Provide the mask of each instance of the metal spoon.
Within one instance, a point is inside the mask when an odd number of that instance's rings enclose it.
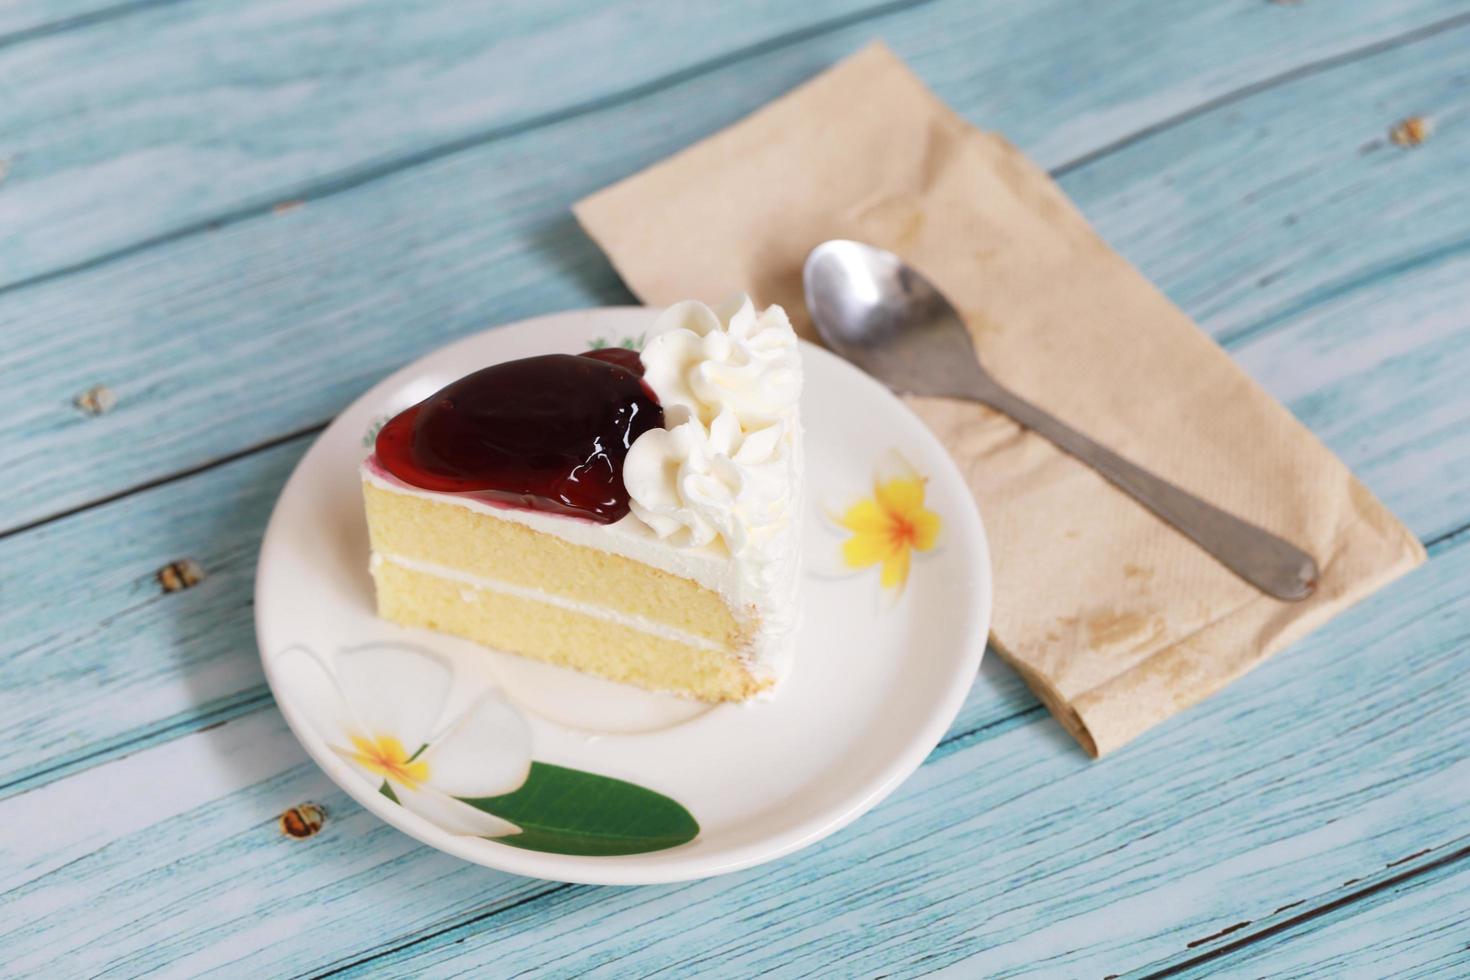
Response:
[[[1087,464],[1188,537],[1246,581],[1277,599],[1296,601],[1311,596],[1318,582],[1318,567],[1310,555],[1281,538],[1229,514],[1124,459],[1000,386],[979,363],[968,330],[954,308],[934,285],[892,253],[854,241],[831,240],[813,249],[804,266],[806,303],[818,331],[829,347],[899,393],[970,399],[1000,411]]]

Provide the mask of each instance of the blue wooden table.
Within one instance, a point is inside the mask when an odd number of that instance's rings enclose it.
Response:
[[[0,974],[47,976],[380,974],[583,975],[1005,975],[1032,970],[1063,976],[1470,973],[1470,3],[1465,0],[1111,0],[773,0],[677,5],[647,0],[405,3],[401,0],[6,0],[0,12],[0,716]],[[1051,170],[1102,232],[1335,450],[1425,541],[1432,561],[1211,700],[1100,762],[1087,761],[1007,667],[990,657],[952,731],[907,785],[850,828],[798,855],[729,877],[676,886],[618,890],[512,878],[428,850],[359,810],[305,758],[263,686],[251,624],[256,547],[284,478],[325,422],[376,379],[417,355],[487,325],[554,310],[630,301],[608,263],[570,219],[569,203],[734,120],[878,36],[967,118],[1008,136]]]

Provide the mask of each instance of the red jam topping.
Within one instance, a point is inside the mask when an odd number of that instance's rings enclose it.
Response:
[[[663,410],[641,379],[642,367],[636,350],[604,349],[581,356],[554,354],[507,362],[469,374],[394,417],[378,433],[375,449],[378,461],[391,474],[410,485],[431,491],[469,494],[502,505],[612,523],[626,515],[630,507],[621,472],[627,451],[640,435],[663,424]]]

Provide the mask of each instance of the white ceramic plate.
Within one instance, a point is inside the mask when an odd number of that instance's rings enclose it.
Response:
[[[382,381],[338,417],[304,457],[280,495],[262,547],[256,589],[257,634],[267,677],[292,731],[335,783],[379,817],[420,841],[479,864],[526,876],[598,884],[659,883],[726,873],[785,855],[840,829],[880,801],[916,769],[952,723],[977,673],[989,625],[992,587],[986,539],[971,497],[945,450],[898,399],[865,375],[822,349],[804,344],[807,481],[804,514],[803,618],[794,672],[773,700],[743,705],[710,706],[617,685],[429,632],[401,628],[376,618],[357,468],[380,421],[476,368],[515,358],[637,340],[655,315],[641,307],[566,312],[496,328],[440,349]],[[879,513],[931,524],[913,508],[914,473],[922,477],[922,509],[938,516],[938,539],[911,550],[912,564],[903,590],[880,585],[881,567],[849,568],[842,556],[852,533],[837,521],[859,497],[881,500]],[[548,792],[495,797],[492,824],[522,833],[496,838],[467,834],[458,797],[482,796],[491,780],[501,794],[521,779],[462,771],[474,764],[515,771],[516,751],[535,760],[530,780],[546,790],[548,775],[573,781],[587,812],[540,811]],[[399,742],[375,742],[384,729],[405,746],[430,746],[401,763],[399,788],[429,787],[400,805],[386,795],[372,762]],[[592,835],[571,840],[531,830],[570,819]],[[353,725],[367,734],[371,760],[350,750]],[[909,493],[880,495],[875,485],[908,478]],[[465,724],[452,723],[473,704],[493,706]],[[683,832],[670,831],[669,819],[691,817]]]

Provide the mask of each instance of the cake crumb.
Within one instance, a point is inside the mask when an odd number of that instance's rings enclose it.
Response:
[[[272,213],[278,215],[284,215],[295,211],[303,207],[305,202],[299,199],[293,199],[276,203],[272,208]]]
[[[184,558],[173,562],[158,571],[157,578],[165,593],[170,593],[191,588],[204,579],[204,570],[194,559]]]
[[[1432,135],[1433,129],[1432,121],[1426,117],[1416,115],[1404,119],[1391,128],[1389,134],[1390,139],[1395,145],[1408,148],[1416,147],[1420,145]]]
[[[315,803],[305,802],[289,809],[282,813],[279,819],[279,824],[282,834],[293,839],[306,839],[320,832],[326,820],[327,814],[325,808]]]
[[[115,407],[117,399],[115,393],[105,385],[97,384],[82,392],[74,398],[74,404],[87,415],[96,416],[104,414],[110,411]]]

